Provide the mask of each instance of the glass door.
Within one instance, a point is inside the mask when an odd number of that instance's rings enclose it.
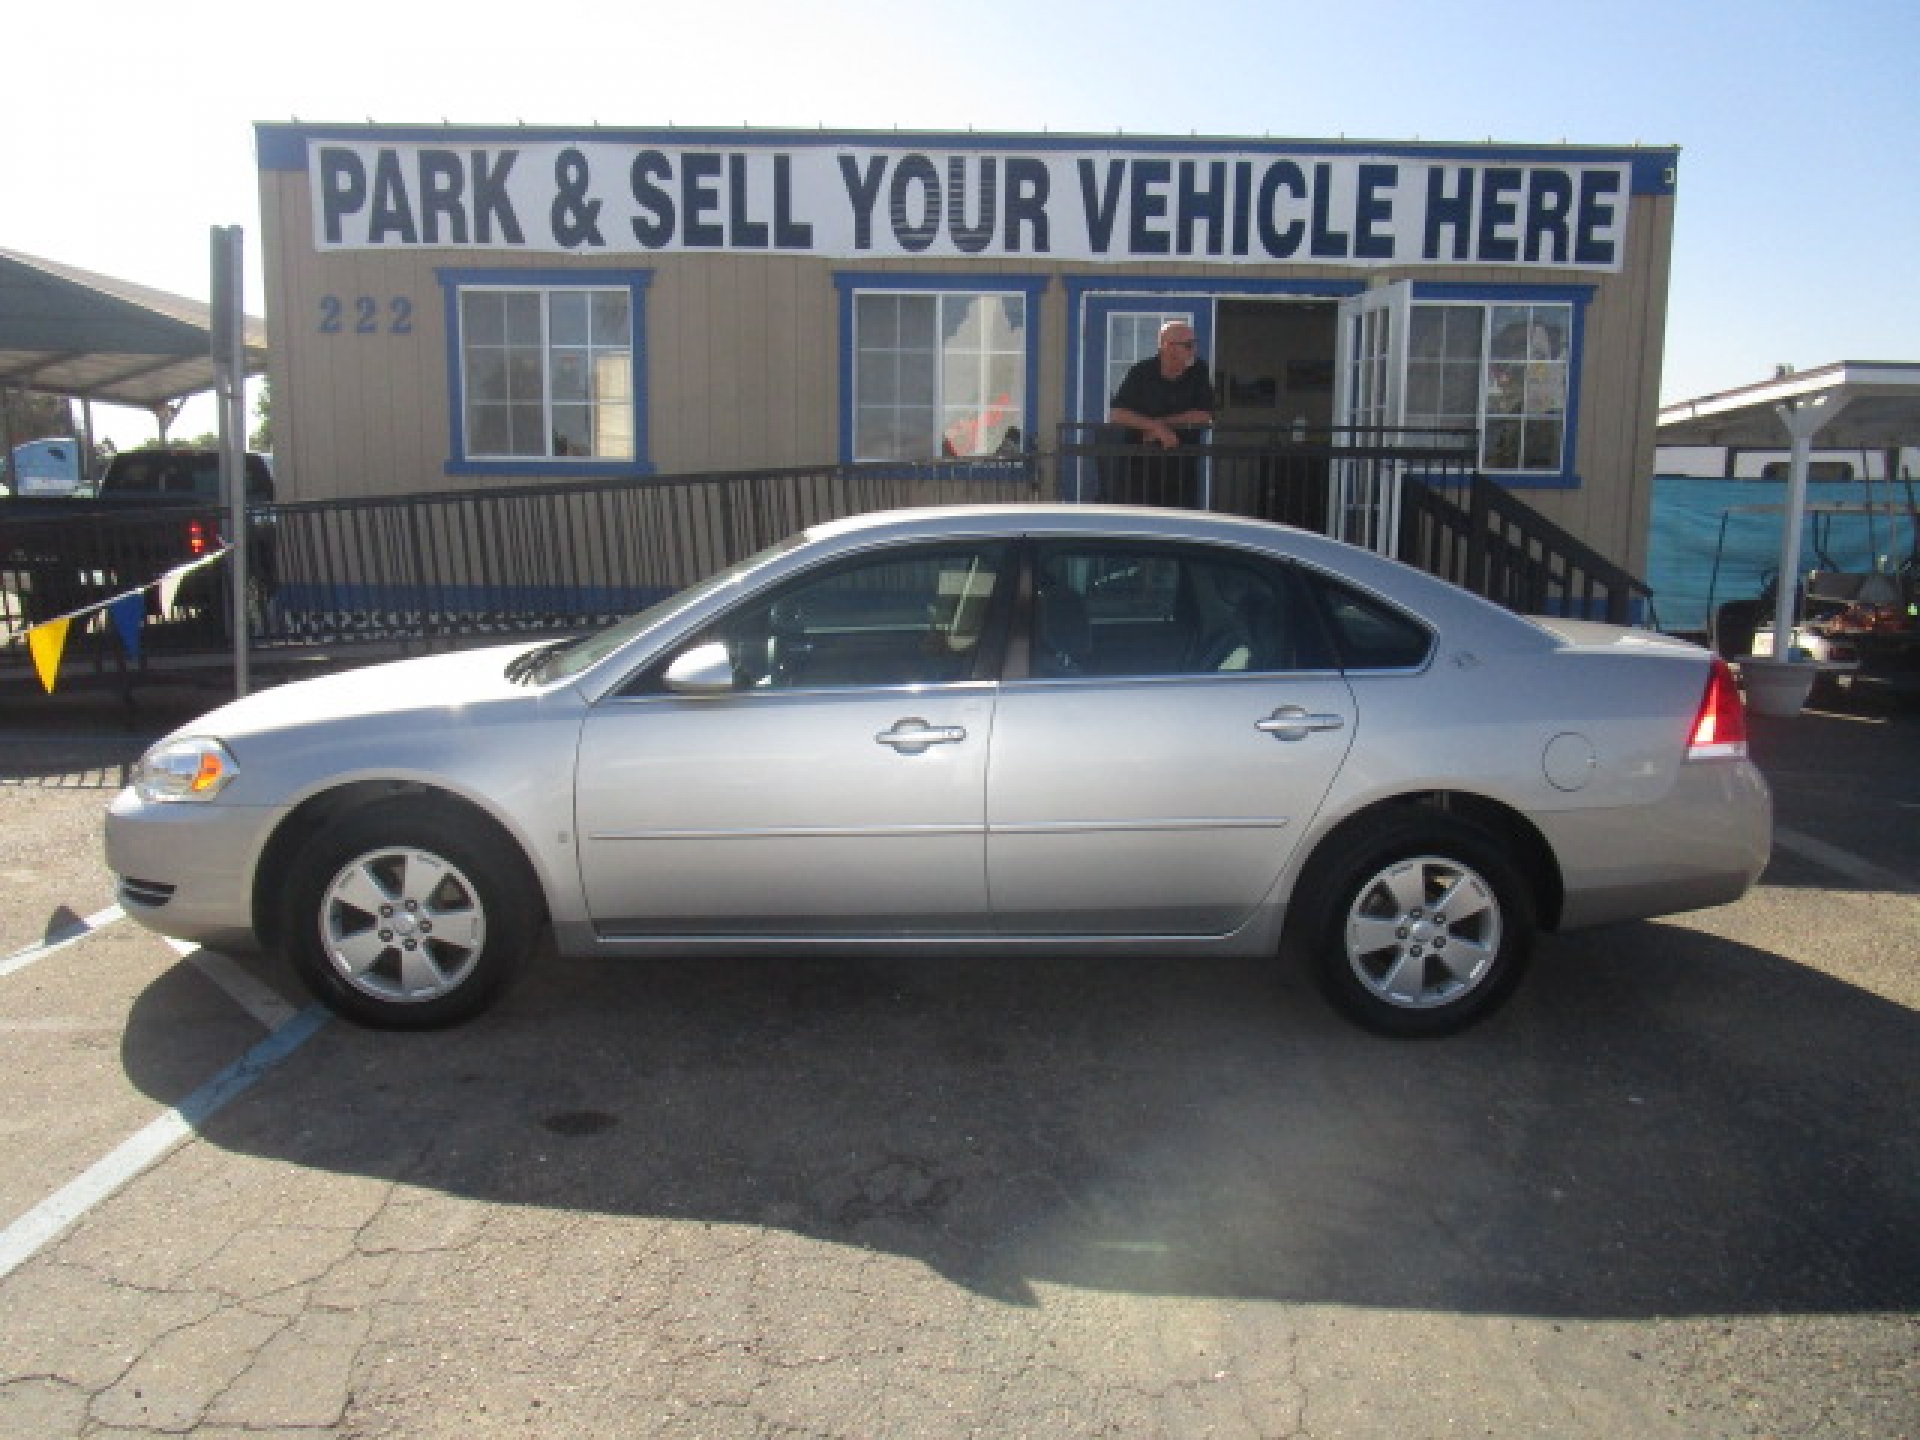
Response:
[[[1334,414],[1339,444],[1370,453],[1334,463],[1330,478],[1330,532],[1338,538],[1391,556],[1395,550],[1399,518],[1401,467],[1387,455],[1404,423],[1408,332],[1412,284],[1402,281],[1365,291],[1340,302]]]

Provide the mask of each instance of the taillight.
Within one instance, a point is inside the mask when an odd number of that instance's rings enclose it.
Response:
[[[1748,752],[1748,735],[1745,705],[1732,671],[1723,657],[1714,654],[1707,685],[1695,718],[1687,753],[1688,760],[1724,757],[1744,757]]]
[[[190,554],[196,557],[205,555],[209,548],[209,537],[207,529],[199,519],[193,519],[188,522],[187,537],[187,547]]]

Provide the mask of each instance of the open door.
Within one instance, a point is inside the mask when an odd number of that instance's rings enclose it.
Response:
[[[1373,451],[1369,457],[1335,462],[1330,479],[1330,534],[1385,555],[1394,554],[1399,523],[1400,465],[1380,453],[1404,424],[1411,282],[1398,281],[1340,301],[1336,365],[1335,420],[1337,440],[1346,446]]]

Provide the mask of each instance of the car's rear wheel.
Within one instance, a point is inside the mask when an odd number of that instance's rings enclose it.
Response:
[[[1298,901],[1305,917],[1298,931],[1322,989],[1342,1012],[1365,1028],[1394,1037],[1429,1037],[1457,1032],[1483,1018],[1507,999],[1520,978],[1530,954],[1535,923],[1531,891],[1498,839],[1478,828],[1441,815],[1400,816],[1336,839],[1302,878]]]
[[[290,958],[314,992],[333,1009],[364,1024],[386,1028],[427,1028],[465,1021],[491,1004],[524,961],[539,933],[540,902],[519,852],[487,826],[430,801],[404,799],[353,812],[322,831],[301,851],[290,872],[283,923]]]

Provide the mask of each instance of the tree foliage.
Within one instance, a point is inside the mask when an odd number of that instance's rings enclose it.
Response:
[[[7,390],[4,394],[5,416],[5,432],[13,447],[37,439],[78,435],[70,403],[66,398],[30,392]]]
[[[215,431],[206,431],[197,436],[170,435],[164,439],[153,437],[129,448],[133,450],[168,449],[218,449],[221,441]]]
[[[254,403],[253,411],[258,424],[249,437],[249,448],[257,452],[270,454],[274,449],[271,410],[271,381],[260,384]]]

